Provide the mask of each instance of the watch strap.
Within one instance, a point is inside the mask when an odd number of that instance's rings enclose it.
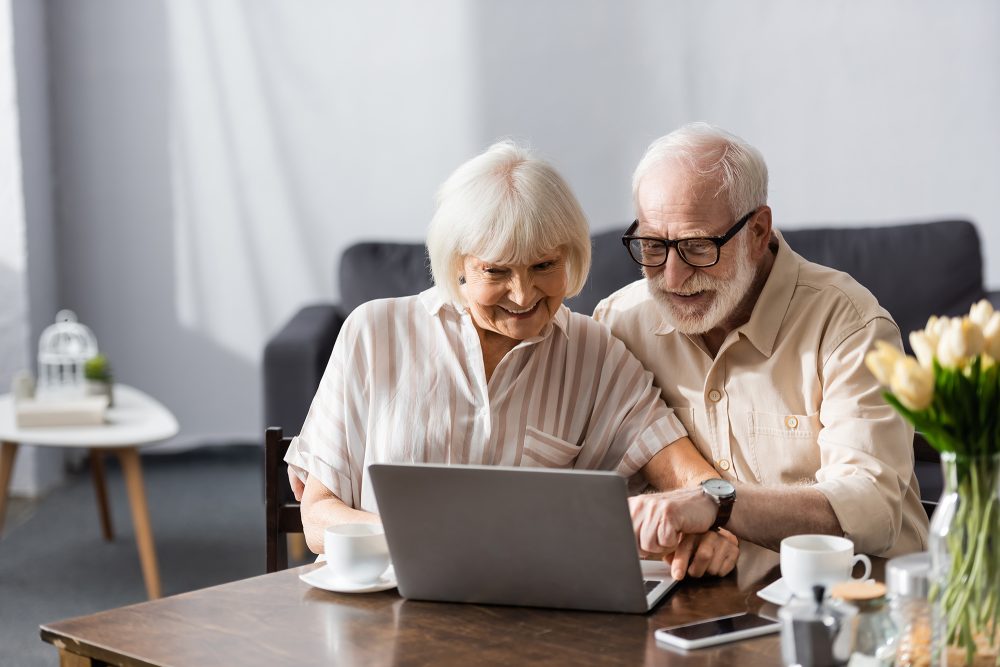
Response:
[[[725,526],[730,518],[735,498],[731,496],[725,497],[716,497],[718,504],[718,514],[710,529],[715,531]]]

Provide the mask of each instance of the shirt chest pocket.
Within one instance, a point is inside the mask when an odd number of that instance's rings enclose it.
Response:
[[[572,468],[582,448],[569,442],[543,432],[527,425],[524,438],[524,445],[519,465],[526,467]]]
[[[764,484],[798,484],[815,482],[815,474],[820,466],[820,454],[817,441],[821,426],[818,415],[804,415],[750,412],[747,415],[751,455],[758,479]]]

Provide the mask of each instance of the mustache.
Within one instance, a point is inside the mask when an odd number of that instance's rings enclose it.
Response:
[[[679,288],[669,288],[664,285],[664,277],[662,274],[654,278],[653,283],[658,290],[665,293],[686,296],[705,291],[718,291],[720,287],[720,283],[726,282],[703,274],[696,273],[688,278]]]

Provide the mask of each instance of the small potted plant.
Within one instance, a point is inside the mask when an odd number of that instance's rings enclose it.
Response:
[[[102,353],[100,353],[86,361],[84,365],[84,376],[88,384],[88,393],[94,395],[104,395],[108,397],[108,403],[109,407],[113,405],[113,377],[110,364],[106,355]]]

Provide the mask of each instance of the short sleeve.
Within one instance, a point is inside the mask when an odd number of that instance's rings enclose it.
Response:
[[[593,427],[587,437],[588,441],[602,443],[607,447],[601,467],[615,470],[630,478],[630,486],[634,492],[642,489],[646,482],[637,475],[650,459],[665,447],[688,434],[674,412],[664,402],[650,372],[646,370],[634,355],[602,325],[598,325],[610,339],[591,419]]]
[[[346,505],[357,509],[360,504],[360,483],[365,451],[364,426],[367,422],[368,400],[368,383],[361,379],[367,377],[366,347],[363,334],[366,310],[359,308],[346,320],[338,336],[332,353],[299,435],[293,439],[284,459],[303,481],[307,475],[314,476]]]

